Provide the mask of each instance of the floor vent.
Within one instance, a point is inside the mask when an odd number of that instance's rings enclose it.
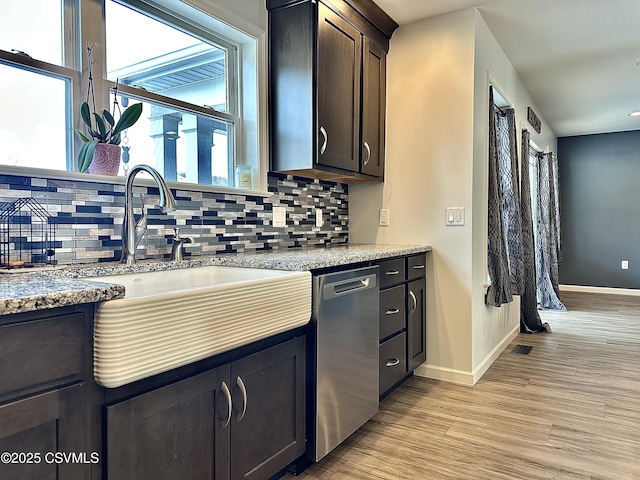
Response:
[[[523,355],[529,355],[529,354],[533,348],[532,346],[522,345],[516,345],[512,351],[511,352],[512,354]]]

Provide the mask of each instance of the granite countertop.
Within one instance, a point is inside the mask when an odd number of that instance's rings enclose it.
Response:
[[[124,287],[120,285],[98,284],[84,278],[130,273],[167,270],[212,265],[297,271],[309,271],[426,252],[432,249],[428,246],[392,245],[360,245],[350,244],[333,246],[326,248],[317,248],[217,255],[189,258],[179,262],[147,261],[143,260],[133,265],[124,265],[120,263],[108,263],[68,266],[29,272],[0,274],[0,315],[11,314],[86,303],[92,303],[124,297]]]
[[[92,303],[124,297],[125,290],[123,286],[106,284],[98,285],[94,282],[76,278],[53,277],[46,274],[33,272],[28,273],[0,275],[0,315],[26,312],[87,303]]]

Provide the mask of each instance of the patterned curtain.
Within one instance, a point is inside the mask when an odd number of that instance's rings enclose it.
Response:
[[[532,194],[534,230],[536,247],[537,303],[539,308],[567,311],[560,298],[559,283],[559,263],[561,259],[560,222],[558,178],[558,170],[557,159],[550,153],[541,154],[536,152],[530,156],[530,160],[533,178],[537,180],[533,185]]]
[[[542,323],[537,306],[537,289],[536,256],[531,195],[530,169],[529,164],[532,160],[530,142],[530,133],[526,130],[522,131],[522,143],[521,193],[522,237],[522,243],[521,247],[523,268],[523,286],[520,307],[521,312],[520,321],[520,332],[525,333],[531,333],[545,331],[550,332],[551,328],[548,323]]]
[[[515,117],[514,109],[501,109],[493,103],[493,89],[490,88],[489,151],[488,247],[488,269],[491,283],[485,298],[485,304],[496,306],[511,302],[514,294],[519,294],[522,289],[522,262],[521,251],[520,196]]]

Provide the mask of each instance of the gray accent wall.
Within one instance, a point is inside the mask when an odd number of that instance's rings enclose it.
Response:
[[[563,262],[560,266],[560,283],[571,285],[640,289],[640,130],[615,133],[558,138],[558,154],[560,182]],[[629,262],[629,270],[621,270],[621,263],[624,259]]]

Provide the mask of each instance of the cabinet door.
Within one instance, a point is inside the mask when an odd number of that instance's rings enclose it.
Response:
[[[90,477],[91,463],[99,462],[100,458],[91,454],[88,441],[88,404],[85,384],[75,385],[41,394],[0,406],[0,452],[8,452],[10,462],[0,461],[0,479],[5,480],[83,480]],[[73,461],[59,461],[58,454],[77,454]]]
[[[318,8],[317,87],[318,117],[318,153],[317,162],[322,165],[339,168],[355,172],[359,171],[360,153],[360,92],[361,70],[361,36],[360,32],[320,2]]]
[[[299,337],[239,360],[231,365],[231,381],[233,388],[234,417],[231,427],[231,479],[263,479],[271,477],[305,452],[305,337]]]
[[[425,279],[420,279],[408,283],[408,290],[407,345],[407,367],[408,371],[413,371],[417,366],[426,361],[426,283]]]
[[[384,51],[373,43],[367,38],[363,36],[362,120],[361,173],[379,177],[384,177],[385,135],[385,110],[386,88],[386,55]]]
[[[222,386],[228,369],[221,367],[106,407],[107,475],[108,480],[128,480],[151,479],[182,480],[229,479],[229,439],[230,422],[226,422],[229,416],[229,397]]]

